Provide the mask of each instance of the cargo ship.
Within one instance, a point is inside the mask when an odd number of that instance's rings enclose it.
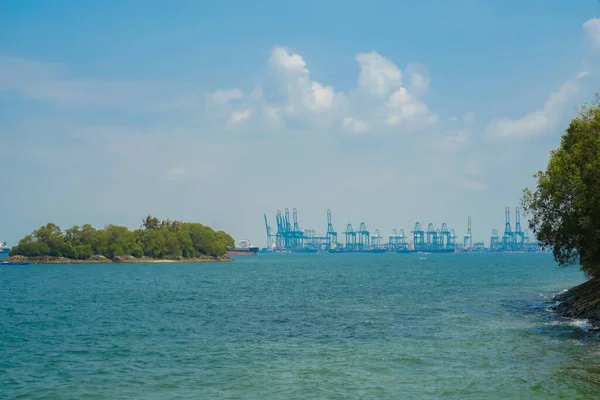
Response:
[[[423,250],[422,253],[455,253],[455,249],[453,248],[439,248],[437,249],[431,249]]]
[[[253,245],[247,240],[241,240],[236,247],[229,249],[226,254],[228,256],[247,256],[256,255],[259,250],[258,246]]]
[[[361,253],[366,253],[377,254],[386,253],[387,251],[387,249],[383,248],[372,248],[370,249],[361,249],[356,251],[356,252]]]
[[[291,252],[296,253],[318,253],[319,251],[319,249],[311,247],[298,247],[300,248],[295,248],[291,250]]]

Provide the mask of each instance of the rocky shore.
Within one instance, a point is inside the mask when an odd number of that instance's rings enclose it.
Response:
[[[561,303],[553,308],[560,315],[571,318],[583,319],[587,319],[590,324],[596,327],[600,327],[600,279],[592,279],[582,284],[572,288],[562,294],[555,296],[554,300]]]
[[[95,255],[86,260],[72,259],[61,257],[47,256],[37,257],[11,256],[1,261],[16,262],[29,262],[32,264],[90,264],[113,263],[173,263],[177,262],[184,263],[213,262],[230,262],[234,260],[226,256],[220,257],[216,257],[206,256],[194,258],[174,257],[167,257],[160,259],[145,257],[137,258],[130,256],[118,256],[112,259],[99,255]]]

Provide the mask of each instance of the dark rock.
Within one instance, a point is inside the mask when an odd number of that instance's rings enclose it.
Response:
[[[583,319],[587,319],[589,323],[595,326],[600,326],[600,279],[592,279],[582,284],[572,288],[566,292],[559,295],[555,296],[554,300],[561,303],[553,308],[560,315],[571,318]]]

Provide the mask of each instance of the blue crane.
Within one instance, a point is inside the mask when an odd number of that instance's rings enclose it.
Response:
[[[380,248],[381,246],[382,237],[380,236],[380,232],[378,228],[377,230],[376,228],[375,233],[372,237],[371,235],[371,244],[373,247]]]
[[[450,243],[451,241],[450,236],[450,232],[448,228],[446,223],[444,222],[441,227],[440,234],[440,247],[445,248],[450,248]]]
[[[503,237],[502,241],[502,245],[504,250],[510,250],[512,249],[514,234],[511,227],[510,220],[510,211],[509,207],[505,207],[505,228]]]
[[[271,228],[268,223],[267,215],[265,212],[264,216],[264,220],[266,229],[267,241],[267,249],[271,249],[272,247],[273,241],[272,237],[273,237],[271,230]]]
[[[516,221],[514,234],[513,239],[515,242],[520,251],[524,246],[525,240],[525,236],[524,232],[521,227],[520,216],[520,208],[516,207],[515,211],[516,217]]]
[[[355,251],[356,249],[356,232],[354,232],[352,225],[348,222],[345,233],[344,232],[345,236],[346,249],[350,251]]]
[[[490,238],[490,249],[495,250],[493,249],[498,249],[500,246],[500,240],[497,229],[492,229],[492,234]]]
[[[399,243],[399,238],[398,234],[397,229],[393,229],[392,233],[389,237],[388,246],[390,249],[395,249],[398,247]]]
[[[300,228],[298,221],[298,217],[296,208],[293,208],[293,228],[291,232],[291,246],[294,248],[302,247],[304,244],[303,242],[304,234]]]
[[[465,248],[471,248],[473,247],[472,242],[472,237],[471,222],[471,218],[469,215],[468,220],[468,227],[467,232],[464,236],[464,242],[463,244]]]
[[[362,249],[366,249],[369,245],[370,237],[370,232],[367,230],[365,222],[361,222],[359,229],[356,233],[358,234],[358,248],[362,250]]]
[[[427,248],[432,248],[434,247],[436,242],[437,242],[437,233],[433,224],[434,223],[429,223],[427,233]]]
[[[332,220],[331,211],[329,208],[327,211],[327,234],[328,248],[331,249],[335,249],[337,246],[337,233],[334,229],[332,224]]]
[[[424,245],[424,231],[423,231],[419,222],[416,222],[415,225],[413,232],[412,230],[414,241],[414,249],[417,250],[422,250]]]
[[[400,229],[398,237],[399,243],[399,245],[401,249],[407,249],[408,247],[408,243],[407,243],[405,234],[404,229]]]
[[[276,239],[276,248],[281,249],[285,248],[285,222],[280,209],[277,210],[276,219],[277,228]]]

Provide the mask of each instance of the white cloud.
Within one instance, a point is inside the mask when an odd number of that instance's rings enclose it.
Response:
[[[422,95],[428,91],[430,81],[429,78],[422,74],[413,71],[410,75],[410,86],[411,90],[417,94]]]
[[[277,77],[280,89],[284,95],[283,100],[273,101],[277,97],[269,93],[265,97],[259,85],[251,93],[244,93],[240,88],[224,88],[203,95],[206,104],[219,107],[201,113],[201,95],[188,88],[172,83],[113,81],[72,77],[62,66],[0,56],[0,90],[13,91],[26,99],[49,102],[65,107],[86,107],[100,109],[112,108],[146,112],[159,111],[164,113],[186,109],[193,113],[189,118],[195,121],[209,121],[228,126],[241,123],[257,113],[256,123],[265,128],[299,127],[324,132],[336,127],[355,133],[388,133],[391,127],[394,132],[415,130],[435,123],[437,119],[420,96],[428,89],[429,81],[425,68],[417,65],[409,66],[404,72],[390,60],[375,52],[360,53],[356,57],[360,70],[357,87],[351,94],[351,102],[345,95],[326,83],[313,79],[306,61],[300,54],[279,47],[273,49],[269,58],[269,65]],[[403,75],[408,80],[407,85],[402,84]]]
[[[328,108],[332,106],[335,95],[334,89],[330,86],[324,86],[318,82],[312,82],[311,86],[305,93],[307,94],[306,99],[306,106],[316,111]]]
[[[252,114],[251,110],[245,110],[243,111],[233,112],[230,119],[231,122],[238,123],[243,121],[249,118]]]
[[[600,50],[600,18],[593,18],[583,23],[583,28],[587,35],[592,47],[597,50]]]
[[[270,128],[280,130],[283,126],[283,122],[281,117],[278,112],[277,108],[266,105],[262,107],[262,114],[264,118],[265,124]]]
[[[280,116],[300,119],[310,124],[331,124],[333,116],[332,114],[344,99],[342,93],[336,93],[333,87],[311,79],[307,64],[299,54],[291,53],[282,48],[274,48],[271,53],[269,64],[276,74],[286,95],[286,100],[285,104],[272,105]]]
[[[428,86],[428,80],[422,75],[417,73],[413,73],[412,75],[411,73],[411,84],[417,89],[423,90],[423,91],[427,90]]]
[[[388,110],[387,124],[391,126],[406,124],[429,125],[435,123],[438,119],[433,115],[431,114],[427,105],[409,93],[405,87],[401,87],[389,96],[388,100],[385,104]]]
[[[391,108],[399,108],[406,104],[413,102],[413,97],[409,94],[406,88],[402,87],[390,95],[388,101],[386,105]]]
[[[290,54],[285,48],[274,48],[271,53],[270,64],[277,72],[289,78],[293,78],[304,77],[308,78],[309,71],[306,67],[306,63],[300,55],[296,54]]]
[[[232,88],[234,89],[218,90],[212,93],[208,97],[209,103],[215,105],[224,105],[234,100],[240,100],[243,96],[243,92],[237,88]]]
[[[345,117],[342,123],[342,124],[345,130],[350,132],[359,134],[368,132],[368,126],[365,122],[355,118],[349,117]]]
[[[393,62],[376,52],[371,52],[367,53],[360,53],[355,57],[360,67],[360,72],[358,81],[359,87],[368,92],[378,96],[382,96],[386,95],[391,91],[400,87],[402,82],[402,72]],[[425,84],[415,77],[415,81],[419,84]]]
[[[373,106],[373,102],[383,102],[382,106],[375,104],[375,108],[371,110],[370,120],[376,121],[383,112],[383,126],[379,126],[381,130],[391,127],[395,130],[408,131],[415,130],[435,123],[437,118],[419,97],[428,90],[429,80],[425,73],[425,68],[417,65],[408,66],[406,74],[390,60],[375,52],[357,54],[356,60],[359,64],[360,70],[358,81],[359,97],[356,101],[356,108],[363,113],[368,106]],[[402,79],[405,74],[409,81],[407,85],[403,85]],[[374,97],[369,98],[364,96],[365,93]]]
[[[486,126],[483,132],[487,138],[495,140],[508,140],[522,138],[528,138],[538,136],[548,132],[555,128],[560,120],[560,116],[563,108],[568,102],[573,94],[579,90],[577,79],[565,82],[556,92],[551,94],[544,104],[542,108],[532,112],[519,119],[504,119],[496,120]],[[588,74],[578,74],[579,79],[584,77]]]

